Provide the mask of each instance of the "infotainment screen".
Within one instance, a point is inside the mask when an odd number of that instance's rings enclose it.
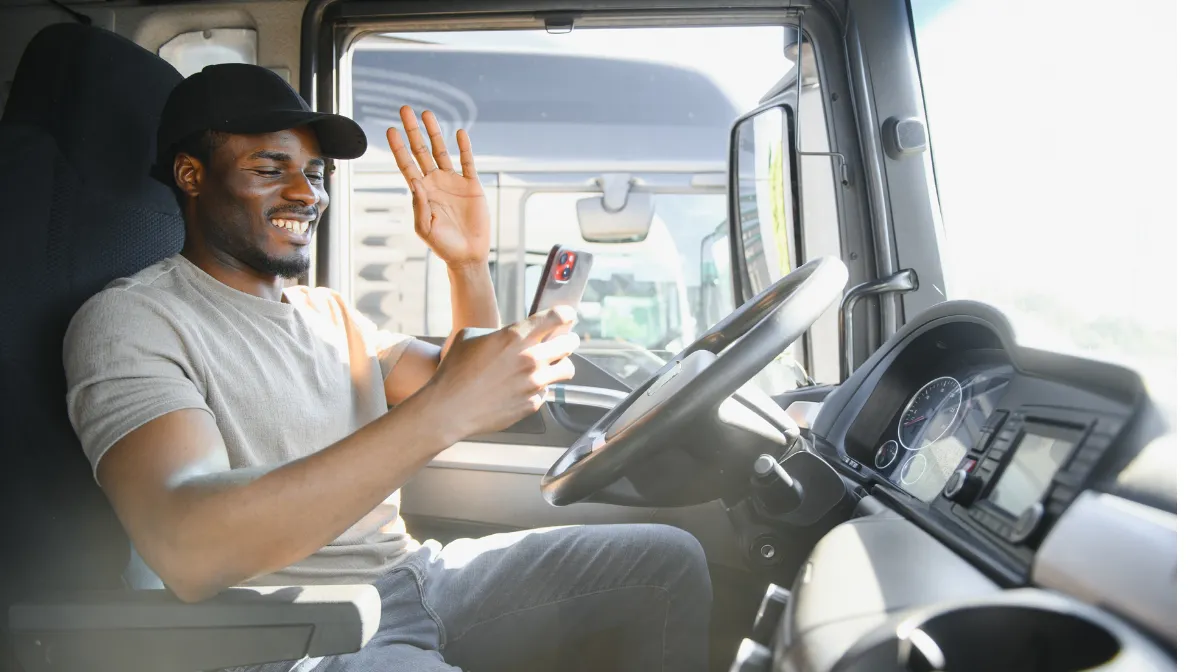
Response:
[[[987,498],[990,503],[1015,517],[1019,517],[1028,507],[1042,498],[1058,469],[1067,458],[1081,435],[1078,431],[1044,424],[1026,423],[1024,433],[1008,465],[1001,474],[1000,479]]]

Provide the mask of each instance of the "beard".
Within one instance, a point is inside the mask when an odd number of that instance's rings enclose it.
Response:
[[[221,208],[218,212],[204,213],[201,219],[205,237],[212,247],[239,262],[258,274],[291,280],[306,275],[311,265],[311,258],[307,247],[295,249],[290,255],[272,255],[263,248],[263,242],[256,239],[254,222],[247,212],[238,208]],[[296,215],[312,215],[312,211],[278,208],[268,211],[265,218],[268,223],[271,216],[291,214]],[[317,225],[317,218],[310,225],[314,230]]]
[[[285,257],[273,257],[256,247],[250,247],[242,252],[237,258],[244,264],[260,274],[279,277],[291,280],[306,275],[310,267],[311,259],[307,253],[299,251],[295,254]]]

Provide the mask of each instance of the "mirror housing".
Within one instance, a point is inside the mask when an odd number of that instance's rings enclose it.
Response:
[[[799,190],[795,111],[786,94],[781,94],[736,120],[731,129],[729,161],[729,233],[732,274],[736,303],[740,304],[765,289],[800,263],[797,238]]]
[[[603,175],[598,181],[603,191],[603,195],[582,199],[577,202],[577,218],[581,236],[585,241],[595,243],[626,243],[643,241],[648,235],[655,212],[655,205],[652,193],[630,191],[633,184],[631,176],[627,175]]]

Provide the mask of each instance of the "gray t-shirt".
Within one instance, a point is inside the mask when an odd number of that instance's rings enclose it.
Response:
[[[408,336],[381,331],[329,289],[290,287],[279,302],[245,294],[218,281],[178,254],[131,277],[117,280],[84,304],[72,320],[64,344],[68,413],[94,470],[109,448],[128,433],[159,416],[181,409],[202,409],[212,414],[224,440],[232,468],[270,468],[307,456],[340,440],[387,412],[384,379],[411,340]],[[419,546],[405,531],[396,492],[329,545],[290,568],[246,582],[255,585],[371,582]]]

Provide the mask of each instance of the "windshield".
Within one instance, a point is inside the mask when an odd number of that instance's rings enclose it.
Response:
[[[728,268],[728,246],[717,245],[714,256],[713,232],[725,230],[726,196],[718,193],[658,193],[654,195],[655,213],[647,238],[637,243],[590,243],[581,238],[577,227],[563,227],[562,222],[575,220],[577,200],[595,196],[593,192],[541,192],[530,195],[525,206],[526,263],[525,278],[525,308],[528,313],[548,250],[555,242],[579,248],[594,254],[593,264],[579,310],[579,323],[575,330],[584,341],[580,352],[627,382],[639,383],[657,370],[659,366],[731,310],[727,274],[717,272]]]
[[[1002,309],[1013,321],[1021,344],[1120,363],[1140,372],[1153,395],[1173,409],[1176,385],[1176,290],[1174,184],[1168,171],[1174,164],[1174,44],[1153,27],[1175,22],[1170,2],[1129,4],[1078,2],[993,2],[989,0],[912,0],[911,5],[929,124],[933,162],[944,225],[943,260],[949,297],[981,300]]]

